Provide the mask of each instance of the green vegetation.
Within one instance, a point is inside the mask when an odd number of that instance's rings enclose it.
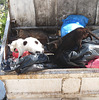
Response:
[[[4,4],[5,2],[5,0],[0,0],[0,4]]]
[[[5,26],[6,24],[7,12],[8,11],[7,8],[7,1],[5,0],[0,0],[0,33],[1,39],[3,37],[4,33]]]

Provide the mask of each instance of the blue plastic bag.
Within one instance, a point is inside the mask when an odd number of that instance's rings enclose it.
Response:
[[[88,18],[84,17],[86,16],[80,15],[69,15],[66,19],[62,20],[63,22],[63,24],[61,28],[61,37],[65,36],[65,35],[79,27],[85,27],[88,22]]]

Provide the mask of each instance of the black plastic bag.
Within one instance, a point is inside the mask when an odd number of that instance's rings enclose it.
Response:
[[[44,66],[42,65],[42,63],[45,63],[48,62],[49,59],[48,58],[46,55],[43,54],[28,55],[28,56],[26,56],[20,59],[19,62],[16,64],[18,66],[15,68],[15,70],[19,74],[31,71],[35,72],[35,71],[43,70],[44,69]],[[38,64],[39,64],[39,65]],[[40,65],[41,64],[41,65]]]
[[[87,68],[85,66],[88,62],[88,61],[96,58],[99,57],[99,43],[89,42],[83,41],[82,43],[82,47],[80,51],[81,52],[77,52],[75,48],[77,48],[76,46],[73,50],[69,51],[69,50],[62,53],[59,57],[56,62],[60,62],[58,63],[60,67],[60,65],[61,65],[67,68],[77,68],[75,67],[79,68],[77,67],[83,68]]]
[[[14,70],[16,66],[16,62],[14,62],[12,58],[7,59],[9,60],[3,60],[3,62],[1,64],[1,70],[5,71],[6,72],[14,71]]]
[[[20,60],[16,60],[16,62],[12,60],[14,59],[10,58],[8,60],[4,60],[1,64],[2,68],[2,70],[6,72],[15,71],[19,74],[25,73],[28,72],[34,72],[46,69],[51,68],[55,68],[58,66],[51,63],[50,62],[49,57],[44,54],[36,54],[34,55],[29,55],[19,59]]]

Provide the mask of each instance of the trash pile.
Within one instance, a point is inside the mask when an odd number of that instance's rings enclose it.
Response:
[[[69,15],[67,18],[62,20],[63,22],[61,29],[61,37],[65,36],[67,34],[72,31],[76,29],[76,28],[83,27],[83,28],[87,26],[86,25],[88,22],[88,18],[84,17],[86,16],[80,15]]]
[[[48,53],[44,52],[40,52],[39,49],[36,49],[35,53],[33,50],[33,46],[31,50],[31,46],[31,44],[29,47],[30,49],[24,48],[27,47],[28,47],[28,41],[23,40],[21,49],[28,50],[30,50],[31,51],[24,51],[24,53],[19,58],[19,53],[20,53],[16,45],[14,47],[11,53],[10,52],[11,57],[10,55],[7,60],[5,60],[1,63],[2,69],[2,70],[6,72],[15,71],[19,74],[25,73],[28,72],[34,72],[46,69],[63,68],[99,68],[99,40],[98,36],[99,34],[94,34],[95,31],[91,32],[89,29],[85,28],[88,22],[88,18],[82,15],[70,15],[65,19],[63,20],[63,24],[61,27],[61,37],[59,36],[54,40],[45,44],[44,46],[40,46],[45,49],[46,49]],[[38,41],[35,41],[36,46],[35,44],[34,48],[38,45]],[[10,50],[8,51],[11,51],[11,47]],[[49,52],[49,56],[48,54]],[[92,40],[94,41],[91,41]],[[19,47],[19,44],[18,45]]]
[[[19,74],[20,74],[28,72],[34,72],[50,68],[56,68],[57,66],[58,65],[51,64],[49,59],[48,56],[47,56],[44,54],[37,54],[33,55],[31,54],[29,55],[28,55],[24,57],[23,57],[18,60],[18,58],[14,60],[12,58],[8,58],[10,59],[4,61],[1,63],[2,67],[2,70],[6,71],[4,72],[16,71],[18,75]]]

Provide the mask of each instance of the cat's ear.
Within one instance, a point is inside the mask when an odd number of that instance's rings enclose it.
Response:
[[[10,47],[12,45],[10,44],[6,44]]]

